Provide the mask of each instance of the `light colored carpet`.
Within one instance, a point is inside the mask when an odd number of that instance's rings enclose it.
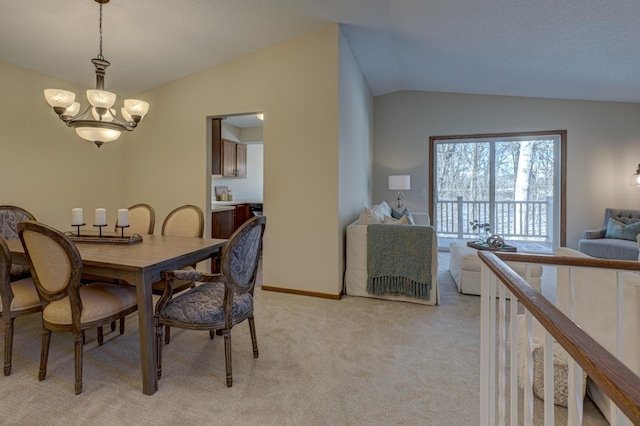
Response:
[[[71,334],[53,334],[47,380],[37,381],[40,343],[38,316],[16,320],[13,371],[10,377],[0,377],[0,423],[41,425],[98,424],[119,424],[326,425],[476,425],[479,417],[479,297],[459,295],[448,271],[448,253],[440,253],[441,306],[430,306],[346,296],[339,301],[256,290],[256,323],[260,358],[253,359],[249,331],[245,322],[232,331],[234,384],[230,389],[225,386],[224,343],[221,337],[209,341],[208,333],[172,329],[172,341],[163,351],[163,375],[158,392],[149,397],[141,393],[136,315],[127,318],[125,335],[106,333],[104,346],[98,347],[93,333],[89,333],[84,352],[84,391],[76,397],[73,392],[73,347]]]

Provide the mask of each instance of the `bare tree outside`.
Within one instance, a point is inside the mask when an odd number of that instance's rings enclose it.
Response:
[[[531,139],[508,138],[438,141],[435,146],[436,164],[435,206],[436,217],[434,223],[439,235],[470,239],[475,237],[470,225],[473,221],[491,224],[491,232],[512,240],[533,241],[545,241],[551,238],[550,219],[553,207],[555,170],[554,145],[558,139],[539,137]]]

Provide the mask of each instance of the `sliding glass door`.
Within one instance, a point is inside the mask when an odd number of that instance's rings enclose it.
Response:
[[[447,248],[450,242],[456,240],[477,240],[482,227],[473,226],[486,224],[491,234],[500,235],[506,242],[524,252],[551,253],[555,248],[564,243],[564,171],[564,143],[566,131],[491,135],[476,135],[430,138],[431,171],[430,191],[432,222],[437,231],[441,248]]]

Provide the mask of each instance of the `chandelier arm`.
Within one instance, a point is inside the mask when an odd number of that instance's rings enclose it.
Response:
[[[107,129],[122,131],[131,131],[135,128],[123,123],[118,120],[118,122],[107,122],[92,120],[75,120],[67,123],[68,126],[73,128],[82,127],[89,127]]]
[[[79,113],[74,116],[66,116],[63,114],[59,115],[59,118],[63,121],[68,125],[69,125],[69,123],[77,120],[88,115],[92,107],[89,105],[85,110]]]

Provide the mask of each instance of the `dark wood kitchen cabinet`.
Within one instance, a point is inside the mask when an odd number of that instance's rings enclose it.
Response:
[[[236,177],[243,178],[247,178],[247,146],[243,144],[236,144]]]
[[[234,217],[235,210],[225,210],[223,211],[212,211],[211,234],[211,238],[216,238],[229,239],[235,230]],[[219,262],[219,256],[214,256],[211,260],[211,271],[216,272],[219,270],[218,260]]]
[[[234,225],[234,210],[226,210],[224,211],[216,211],[212,212],[212,238],[221,238],[228,239],[236,229]]]
[[[211,128],[212,132],[211,140],[212,154],[212,175],[217,175],[228,178],[246,178],[247,174],[247,145],[222,138],[222,119],[212,119],[212,124]]]
[[[241,204],[237,205],[234,211],[234,228],[237,229],[248,220],[253,216],[249,208],[249,204]]]
[[[246,160],[247,158],[247,146],[230,140],[222,139],[222,176],[227,177],[246,178],[247,172]]]

